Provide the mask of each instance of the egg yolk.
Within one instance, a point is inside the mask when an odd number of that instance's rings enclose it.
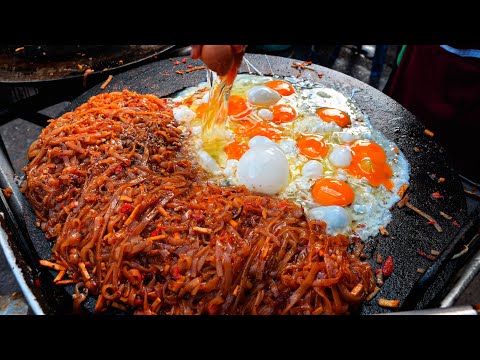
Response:
[[[203,115],[207,112],[208,108],[208,103],[201,103],[195,110],[195,112],[198,118],[203,118]]]
[[[283,123],[292,121],[296,116],[297,115],[296,111],[292,106],[284,104],[277,104],[279,105],[274,105],[272,108],[273,117],[272,121],[276,123]]]
[[[249,103],[245,99],[240,96],[236,95],[232,95],[229,97],[228,106],[228,115],[235,117],[241,117],[246,116],[252,112],[252,108]]]
[[[301,154],[305,155],[308,159],[316,159],[324,157],[328,151],[328,145],[321,138],[314,136],[303,136],[297,141],[297,145]]]
[[[393,189],[393,181],[390,180],[393,173],[391,168],[386,161],[386,155],[383,149],[379,145],[368,140],[358,140],[351,145],[352,157],[352,161],[350,166],[346,168],[349,173],[358,178],[366,178],[372,186],[379,187],[382,183],[388,191]]]
[[[279,140],[282,138],[282,134],[281,130],[277,129],[272,125],[266,122],[260,122],[252,123],[248,121],[242,121],[242,125],[236,127],[233,131],[235,134],[241,137],[252,138],[255,136],[264,136],[272,140]]]
[[[276,91],[280,94],[284,96],[292,95],[295,91],[292,85],[288,82],[281,80],[273,80],[268,82],[264,85]]]
[[[323,178],[316,181],[312,188],[312,195],[315,201],[324,206],[338,205],[339,206],[346,206],[352,203],[354,199],[354,192],[352,188],[346,183],[340,180],[332,178]]]
[[[350,118],[349,115],[342,111],[338,109],[332,108],[321,108],[317,110],[317,114],[323,121],[328,122],[334,122],[339,126],[343,128],[351,124]]]
[[[224,150],[228,158],[228,159],[232,159],[239,160],[243,155],[249,148],[247,144],[241,143],[235,141],[231,143],[230,143],[226,146]]]

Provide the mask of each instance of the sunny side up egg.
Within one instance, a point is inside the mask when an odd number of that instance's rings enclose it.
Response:
[[[369,120],[352,101],[336,90],[295,78],[282,78],[241,74],[237,78],[231,91],[226,122],[226,136],[229,142],[225,148],[227,160],[219,165],[202,148],[201,129],[202,117],[208,107],[208,87],[206,82],[186,89],[173,98],[175,119],[180,123],[180,128],[190,135],[188,145],[193,153],[198,154],[199,162],[212,176],[211,180],[221,185],[244,185],[252,191],[291,200],[304,208],[308,218],[323,220],[327,225],[327,231],[333,234],[355,235],[365,240],[378,234],[380,226],[386,226],[391,219],[390,208],[400,199],[398,193],[401,187],[409,184],[409,163],[396,145],[371,126]]]

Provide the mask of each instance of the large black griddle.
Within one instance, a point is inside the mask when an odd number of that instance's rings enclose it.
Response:
[[[391,237],[378,236],[368,241],[364,253],[374,269],[379,268],[374,255],[378,252],[385,258],[390,255],[394,257],[395,269],[374,300],[364,303],[359,310],[360,315],[392,312],[377,305],[377,298],[399,299],[406,305],[400,309],[405,310],[426,308],[443,290],[451,272],[437,277],[437,270],[442,267],[453,271],[452,261],[441,259],[433,262],[416,254],[417,248],[429,254],[431,249],[452,251],[452,246],[461,240],[460,228],[452,224],[453,220],[462,226],[468,222],[462,184],[448,161],[444,150],[430,137],[423,133],[424,127],[412,114],[386,95],[364,83],[336,71],[316,65],[311,65],[324,76],[319,77],[315,71],[303,70],[301,76],[311,81],[336,89],[348,97],[352,97],[359,108],[368,115],[373,126],[383,132],[386,137],[394,141],[407,158],[411,166],[411,173],[409,194],[411,203],[434,217],[443,228],[443,232],[439,233],[423,218],[406,208],[392,208],[393,220],[388,226]],[[176,70],[186,70],[186,64],[174,65],[174,61],[162,60],[116,75],[103,91],[98,84],[73,101],[67,110],[72,110],[86,101],[92,96],[105,92],[128,90],[165,97],[205,80],[205,69],[177,75]],[[51,256],[50,243],[39,229],[34,226],[36,219],[29,205],[16,188],[10,205],[28,239],[26,246],[33,256],[47,259]],[[296,76],[299,71],[291,66],[297,60],[271,56],[247,54],[246,60],[265,75]],[[46,285],[42,295],[37,297],[49,312],[65,303],[54,304],[50,295],[51,287]],[[430,267],[429,276],[422,276],[416,269]],[[454,218],[448,221],[439,215],[439,210],[449,214]],[[430,194],[439,191],[444,199],[433,199]],[[201,62],[188,59],[188,65],[201,66]],[[239,72],[254,72],[244,64]],[[94,302],[91,298],[86,305],[87,309],[92,309]],[[446,179],[443,183],[438,183],[435,178],[442,177]],[[70,294],[73,287],[66,287]],[[45,276],[45,270],[39,269],[41,273]],[[413,151],[416,146],[420,151]],[[53,279],[53,273],[48,275]]]

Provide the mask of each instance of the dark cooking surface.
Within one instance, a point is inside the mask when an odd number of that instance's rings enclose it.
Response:
[[[424,127],[405,109],[379,91],[353,78],[324,67],[313,66],[324,75],[320,80],[316,73],[306,70],[302,71],[302,76],[313,81],[338,90],[348,97],[352,96],[359,108],[368,115],[374,127],[382,131],[386,137],[394,141],[404,153],[411,165],[411,186],[409,191],[411,203],[434,217],[445,231],[439,233],[421,217],[406,208],[400,209],[393,207],[393,220],[388,226],[391,237],[378,236],[368,243],[364,251],[373,268],[379,268],[374,259],[374,254],[379,253],[385,258],[391,254],[394,259],[395,267],[392,275],[385,280],[385,284],[375,299],[362,305],[360,313],[365,314],[390,312],[390,310],[379,307],[376,302],[379,297],[404,300],[420,275],[416,268],[427,268],[432,262],[416,254],[417,248],[429,254],[432,249],[443,251],[459,229],[451,223],[455,220],[461,225],[466,221],[466,206],[461,183],[453,169],[448,165],[444,152],[431,138],[423,133]],[[146,65],[115,76],[106,89],[101,91],[100,84],[91,89],[72,102],[68,110],[75,108],[86,101],[92,96],[102,92],[119,91],[126,89],[143,93],[152,93],[158,96],[167,96],[187,86],[191,86],[205,80],[205,71],[196,71],[182,75],[175,74],[175,70],[187,68],[184,63],[174,67],[173,62],[166,60]],[[247,54],[246,58],[265,75],[273,74],[285,76],[297,74],[297,70],[292,68],[293,59]],[[36,250],[42,258],[50,258],[50,245],[41,232],[34,226],[35,218],[30,210],[23,213]],[[418,301],[417,308],[426,307],[429,302],[444,287],[446,279],[440,279],[422,300]],[[437,191],[444,195],[444,199],[433,199],[430,194]],[[450,222],[439,215],[440,210],[454,217]],[[433,175],[447,179],[442,184],[432,179]],[[203,65],[199,62],[189,61],[191,65]],[[243,67],[240,72],[246,72],[248,67]],[[414,147],[420,148],[419,152],[414,152]],[[89,307],[93,304],[90,299]]]
[[[75,77],[83,77],[86,69],[91,69],[97,72],[120,68],[156,55],[173,46],[171,45],[67,45],[59,46],[35,45],[11,46],[0,47],[0,83],[14,84],[39,81],[49,81]]]

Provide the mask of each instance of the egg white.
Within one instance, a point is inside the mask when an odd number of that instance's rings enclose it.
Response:
[[[275,196],[290,200],[303,207],[307,215],[312,219],[322,217],[327,223],[327,230],[333,234],[341,233],[347,236],[354,234],[365,240],[378,234],[380,226],[385,226],[391,221],[392,215],[389,209],[400,199],[397,194],[401,186],[409,183],[409,163],[403,154],[393,142],[389,140],[379,131],[373,128],[368,118],[353,101],[334,89],[324,87],[320,84],[312,83],[299,79],[290,77],[282,79],[291,83],[295,89],[295,93],[288,96],[282,96],[275,104],[287,104],[295,108],[298,116],[292,121],[279,126],[287,137],[277,142],[278,147],[283,153],[288,161],[289,179],[286,184]],[[202,83],[197,86],[186,89],[171,100],[182,109],[177,111],[180,128],[189,133],[189,145],[192,152],[198,154],[201,165],[212,174],[212,180],[222,185],[242,185],[238,175],[238,160],[228,160],[222,164],[213,164],[207,153],[202,150],[201,127],[198,119],[192,119],[192,114],[183,108],[182,101],[194,94],[198,93],[197,105],[199,101],[205,102],[208,92],[207,83]],[[349,145],[359,139],[368,139],[378,144],[385,151],[388,163],[393,171],[392,181],[394,185],[391,192],[382,185],[375,187],[370,185],[366,179],[359,179],[351,175],[339,166],[334,166],[333,162],[342,165],[349,161],[348,154],[337,149]],[[312,197],[311,188],[317,179],[322,176],[333,177],[348,183],[356,195],[352,204],[343,208],[348,215],[334,207],[321,207]],[[323,158],[315,160],[316,164],[300,153],[295,140],[303,135],[314,135],[322,137],[330,146],[329,154]],[[263,76],[240,74],[235,81],[231,93],[246,98],[250,89],[256,86],[262,86],[267,82],[278,78]],[[316,110],[321,107],[329,107],[341,110],[348,114],[352,124],[344,129],[332,122],[325,122],[316,115]],[[272,118],[268,109],[260,109],[253,112],[251,116],[266,119]],[[236,136],[227,130],[227,138],[232,141]],[[307,176],[301,173],[305,168]],[[336,147],[336,153],[330,156]]]

